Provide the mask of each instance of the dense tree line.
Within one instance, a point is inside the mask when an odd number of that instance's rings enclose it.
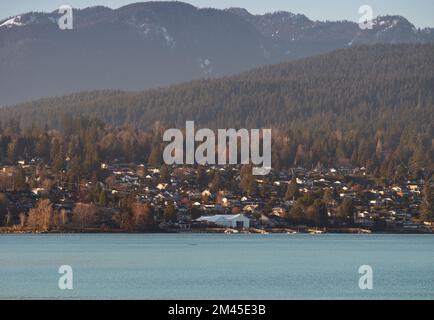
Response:
[[[12,120],[0,128],[0,163],[13,164],[21,160],[28,162],[36,158],[52,166],[55,172],[66,171],[69,182],[76,182],[82,179],[100,179],[101,163],[115,161],[140,163],[159,166],[163,163],[162,156],[165,145],[161,138],[165,128],[157,125],[148,130],[142,130],[131,126],[113,127],[94,119],[65,117],[62,121],[61,129],[40,128],[35,125],[22,130],[17,122]],[[351,166],[365,166],[368,173],[379,177],[401,181],[409,178],[428,179],[433,175],[433,140],[430,135],[421,133],[407,136],[403,131],[399,136],[399,141],[390,141],[386,132],[379,132],[373,137],[352,134],[347,136],[340,130],[318,134],[275,129],[273,133],[272,148],[272,167],[277,172],[290,167],[299,166],[310,168],[318,167]],[[19,189],[24,183],[24,175],[18,167],[13,179],[6,179],[5,184],[10,184],[9,189]],[[254,178],[241,174],[241,183],[247,194],[255,192]],[[211,184],[213,189],[219,188],[219,177],[215,176]],[[164,172],[163,166],[162,182],[167,182],[170,174]],[[203,176],[198,173],[198,180],[204,187]]]
[[[19,225],[22,229],[26,227],[36,232],[63,231],[67,228],[72,229],[80,230],[101,229],[118,229],[131,232],[139,232],[152,230],[155,229],[153,208],[148,204],[140,203],[131,198],[127,207],[119,211],[112,215],[107,214],[107,211],[102,210],[96,205],[92,203],[76,203],[72,215],[67,214],[65,210],[54,210],[52,202],[48,199],[40,199],[34,208],[27,213],[21,212],[18,215]],[[9,227],[16,224],[17,220],[9,210],[4,218],[1,211],[6,203],[4,199],[0,197],[0,226],[4,226]],[[5,194],[0,194],[3,198]]]
[[[71,95],[66,97],[42,100],[1,110],[0,117],[3,127],[0,132],[0,159],[13,161],[20,157],[34,155],[50,158],[60,168],[64,166],[62,156],[68,154],[77,171],[87,174],[102,159],[122,158],[131,161],[148,161],[153,164],[161,163],[161,133],[163,128],[185,126],[185,120],[194,120],[200,127],[223,128],[246,128],[273,127],[273,167],[303,166],[308,168],[344,165],[363,166],[376,175],[400,180],[409,175],[415,178],[428,178],[433,173],[434,143],[434,45],[379,45],[353,48],[294,62],[259,69],[233,77],[191,82],[167,88],[136,93],[102,91]],[[92,124],[72,128],[65,119],[76,118],[86,116]],[[61,136],[49,129],[57,129]]]

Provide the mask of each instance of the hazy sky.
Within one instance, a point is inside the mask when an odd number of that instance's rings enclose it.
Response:
[[[341,20],[345,19],[355,21],[359,20],[358,8],[362,5],[371,5],[374,10],[374,15],[395,14],[403,15],[418,27],[434,27],[434,0],[187,0],[186,2],[190,3],[198,7],[212,7],[216,8],[241,7],[248,9],[251,13],[260,13],[271,12],[280,10],[306,14],[310,18],[316,20]],[[80,8],[97,5],[104,5],[113,8],[117,8],[126,4],[141,1],[127,0],[0,0],[0,19],[30,11],[52,11],[61,6],[67,4],[76,8]]]

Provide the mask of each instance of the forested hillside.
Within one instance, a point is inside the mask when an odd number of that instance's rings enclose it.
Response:
[[[374,19],[372,30],[361,30],[357,23],[346,21],[314,21],[303,15],[286,12],[278,12],[261,15],[253,15],[243,9],[237,8],[222,10],[195,7],[189,4],[176,1],[151,1],[140,3],[134,3],[115,9],[100,6],[74,10],[74,30],[60,31],[57,21],[61,15],[56,10],[50,13],[34,12],[23,13],[0,21],[0,107],[36,99],[85,91],[112,89],[137,90],[156,88],[193,80],[233,75],[258,67],[315,55],[362,44],[434,43],[434,30],[430,28],[418,29],[403,16],[379,16]]]
[[[274,161],[277,166],[303,165],[310,168],[319,165],[332,166],[342,164],[365,166],[389,176],[407,168],[415,175],[433,170],[434,78],[434,45],[378,45],[357,47],[315,57],[259,69],[236,76],[212,80],[196,81],[163,89],[141,92],[93,92],[43,100],[3,109],[0,113],[3,126],[19,121],[23,129],[32,125],[61,129],[64,116],[84,116],[98,119],[115,126],[129,125],[142,130],[151,130],[157,122],[162,127],[183,127],[186,120],[194,120],[198,125],[212,128],[241,127],[274,127]]]

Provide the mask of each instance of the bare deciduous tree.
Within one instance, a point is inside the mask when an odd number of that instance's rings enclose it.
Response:
[[[143,231],[152,228],[154,223],[153,209],[150,205],[141,203],[134,203],[132,206],[132,219],[133,225],[135,230],[139,231]]]
[[[48,231],[53,227],[54,223],[54,212],[51,201],[47,199],[42,199],[38,202],[37,206],[29,211],[28,220],[28,226],[38,231]]]
[[[97,209],[95,205],[91,204],[78,203],[75,207],[73,213],[73,222],[80,226],[82,228],[87,228],[92,226],[95,222]]]
[[[26,218],[27,220],[26,214],[22,212],[22,213],[19,214],[20,226],[21,228],[25,228],[24,227],[26,223]]]
[[[56,212],[54,215],[54,223],[57,229],[63,228],[68,222],[68,217],[66,212],[63,208],[60,212]]]

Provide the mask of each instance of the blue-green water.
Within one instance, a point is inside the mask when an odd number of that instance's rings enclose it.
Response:
[[[429,235],[231,235],[191,234],[149,235],[0,235],[0,298],[15,298],[142,299],[355,299],[434,299],[434,237]],[[62,291],[58,287],[58,270],[61,265],[70,265],[73,269],[73,290]],[[359,288],[359,270],[360,265],[370,265],[373,270],[373,290],[363,290]]]

